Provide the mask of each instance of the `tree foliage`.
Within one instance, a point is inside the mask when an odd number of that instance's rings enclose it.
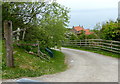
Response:
[[[111,40],[120,40],[119,36],[120,38],[120,28],[118,26],[118,22],[110,21],[108,22],[106,22],[106,23],[102,25],[102,29],[100,30],[102,38],[104,39]]]
[[[4,23],[4,20],[11,20],[13,23],[13,30],[15,30],[19,27],[20,28],[27,28],[25,37],[24,41],[32,41],[34,42],[38,40],[40,41],[42,47],[49,47],[60,46],[61,42],[64,38],[64,34],[66,30],[65,28],[69,22],[69,18],[68,13],[69,13],[69,9],[61,5],[56,2],[49,3],[43,2],[4,2],[2,8],[3,12],[2,13],[3,18],[2,20]]]
[[[94,36],[98,39],[102,38],[101,37],[101,30],[100,32],[101,28],[102,28],[100,23],[97,23],[92,31],[94,32]]]
[[[119,39],[120,35],[120,28],[118,24],[118,21],[114,21],[111,20],[107,21],[105,23],[101,24],[100,23],[96,24],[95,28],[93,30],[99,40],[100,39],[112,40],[116,40],[120,41],[120,37]]]

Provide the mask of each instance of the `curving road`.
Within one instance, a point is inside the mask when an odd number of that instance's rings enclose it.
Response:
[[[46,82],[118,82],[118,59],[106,56],[105,56],[98,54],[90,52],[79,50],[66,48],[62,48],[61,52],[62,51],[65,54],[66,58],[66,62],[68,65],[69,66],[67,70],[63,72],[51,75],[46,75],[39,77],[29,78],[29,79],[41,81]]]

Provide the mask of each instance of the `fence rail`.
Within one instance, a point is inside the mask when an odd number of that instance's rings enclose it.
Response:
[[[87,39],[83,40],[71,40],[63,42],[63,46],[74,46],[85,47],[89,47],[96,48],[108,51],[118,53],[120,53],[120,41],[104,40],[102,39]]]

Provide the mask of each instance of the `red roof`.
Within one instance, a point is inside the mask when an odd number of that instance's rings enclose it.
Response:
[[[83,30],[87,32],[84,33],[87,35],[93,34],[94,33],[89,31],[91,30],[88,29]]]
[[[79,26],[77,26],[73,28],[77,31],[83,30],[85,29]]]
[[[84,31],[89,32],[91,31],[88,29],[84,29]]]
[[[72,28],[76,31],[79,31],[84,30],[86,35],[89,35],[94,33],[95,32],[90,32],[90,30],[88,29],[84,29],[83,27],[77,26]]]

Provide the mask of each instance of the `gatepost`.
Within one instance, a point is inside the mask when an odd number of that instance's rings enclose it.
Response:
[[[4,21],[4,36],[5,40],[6,54],[6,65],[9,67],[13,67],[14,65],[13,52],[13,48],[12,35],[13,35],[12,28],[12,22],[10,21]]]

